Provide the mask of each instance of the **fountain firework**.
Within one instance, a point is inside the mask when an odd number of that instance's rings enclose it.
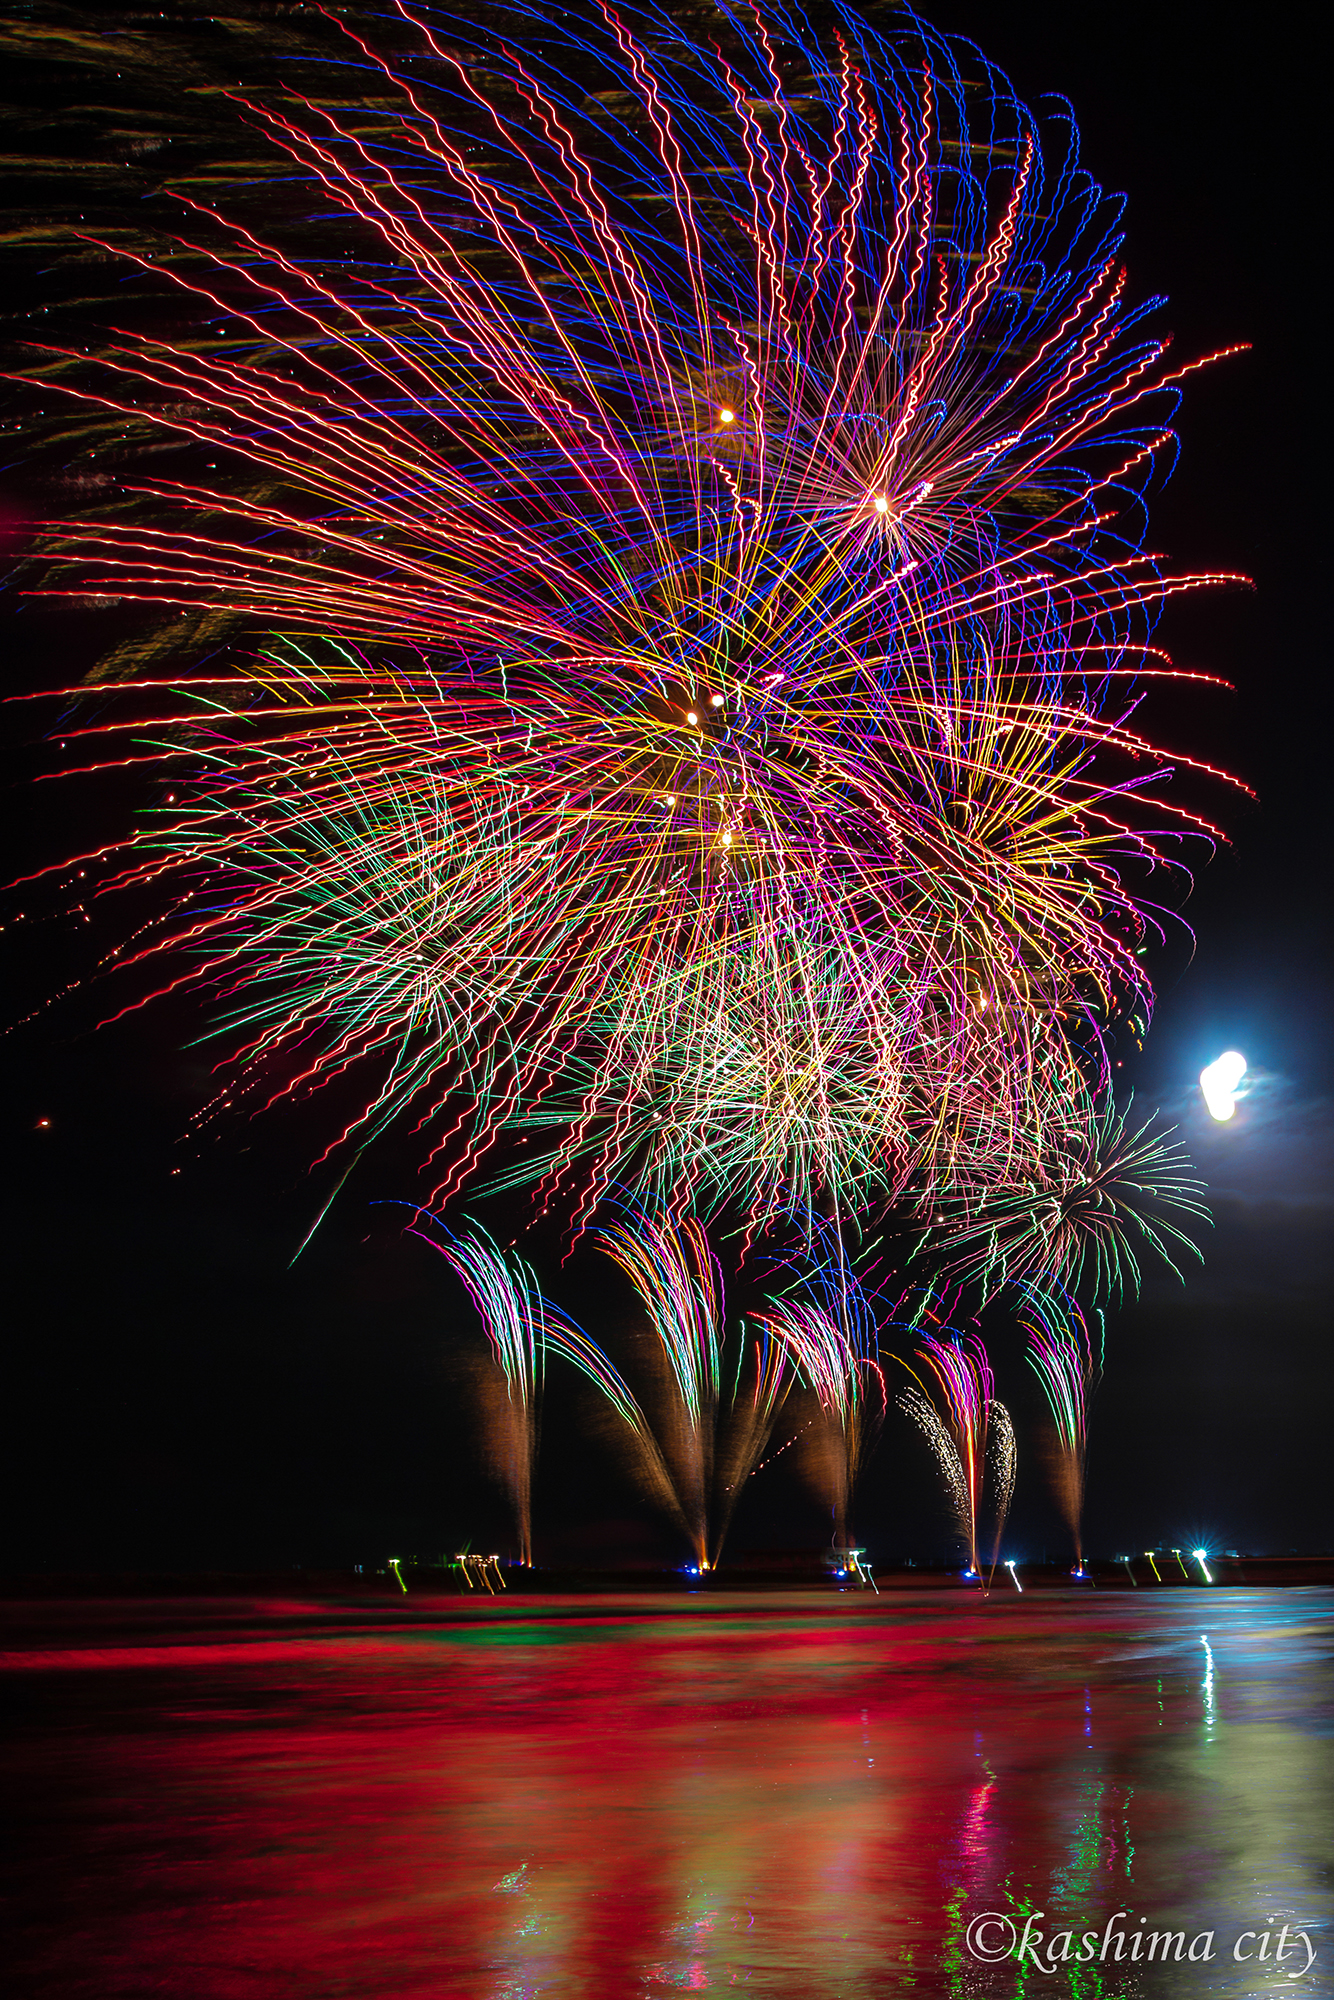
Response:
[[[1018,1322],[1028,1337],[1027,1357],[1042,1386],[1055,1427],[1055,1454],[1052,1470],[1057,1500],[1072,1537],[1077,1567],[1083,1568],[1082,1519],[1087,1457],[1087,1396],[1101,1374],[1101,1338],[1097,1351],[1086,1319],[1075,1299],[1055,1284],[1022,1286]]]
[[[970,1573],[982,1576],[978,1531],[989,1461],[996,1531],[990,1564],[994,1576],[1001,1536],[1013,1494],[1016,1459],[1013,1427],[1006,1407],[996,1399],[994,1380],[985,1348],[977,1337],[946,1330],[940,1335],[924,1333],[917,1357],[927,1373],[926,1383],[909,1362],[904,1362],[917,1386],[901,1394],[900,1405],[923,1433],[937,1458],[969,1559]]]

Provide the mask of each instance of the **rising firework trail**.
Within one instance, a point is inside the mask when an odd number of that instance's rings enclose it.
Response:
[[[541,1399],[547,1356],[554,1354],[570,1363],[597,1388],[632,1434],[650,1490],[671,1504],[670,1487],[651,1432],[633,1395],[609,1359],[568,1317],[544,1298],[532,1267],[512,1250],[502,1250],[480,1226],[456,1235],[437,1218],[419,1210],[409,1230],[442,1255],[464,1287],[480,1319],[503,1395],[487,1399],[484,1431],[492,1466],[509,1496],[522,1564],[532,1565],[531,1495],[538,1440]]]
[[[917,1386],[901,1394],[900,1405],[923,1433],[937,1458],[960,1532],[968,1552],[970,1573],[980,1576],[979,1525],[990,1461],[995,1519],[995,1547],[992,1554],[993,1575],[1004,1523],[1013,1494],[1015,1465],[1014,1432],[1008,1413],[995,1397],[995,1383],[985,1349],[978,1337],[945,1330],[940,1335],[925,1333],[915,1359],[923,1371],[904,1361]]]
[[[1102,1371],[1102,1340],[1093,1338],[1087,1321],[1074,1298],[1055,1285],[1023,1285],[1017,1321],[1027,1336],[1027,1357],[1042,1386],[1055,1427],[1055,1454],[1052,1469],[1057,1500],[1072,1537],[1077,1567],[1083,1569],[1082,1520],[1087,1458],[1087,1405],[1089,1393]]]
[[[787,1355],[818,1403],[822,1423],[814,1445],[822,1486],[832,1519],[834,1545],[847,1548],[853,1538],[850,1513],[855,1484],[877,1440],[885,1413],[885,1386],[871,1304],[848,1261],[838,1230],[826,1224],[816,1226],[817,1260],[801,1273],[791,1296],[781,1298],[756,1320]]]

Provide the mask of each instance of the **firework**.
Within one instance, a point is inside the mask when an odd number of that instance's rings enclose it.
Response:
[[[637,1214],[629,1223],[614,1223],[595,1232],[594,1243],[626,1273],[646,1311],[667,1376],[662,1389],[659,1448],[667,1465],[699,1570],[708,1569],[710,1548],[708,1512],[713,1478],[713,1449],[721,1386],[720,1375],[723,1304],[721,1274],[700,1225],[691,1218],[681,1223]]]
[[[479,1228],[462,1237],[445,1230],[436,1218],[421,1215],[410,1230],[442,1255],[463,1285],[481,1321],[495,1369],[503,1386],[503,1396],[488,1412],[492,1421],[486,1426],[493,1467],[509,1495],[521,1563],[531,1566],[531,1494],[547,1336],[548,1307],[530,1265],[512,1253],[506,1254]]]
[[[724,1381],[727,1341],[725,1296],[720,1268],[698,1219],[628,1208],[625,1222],[609,1223],[593,1231],[593,1242],[628,1276],[646,1312],[661,1373],[656,1403],[658,1452],[668,1469],[699,1570],[717,1566],[725,1533],[742,1486],[756,1468],[794,1378],[788,1347],[761,1318],[753,1335],[742,1322],[730,1386]]]
[[[547,1356],[553,1354],[569,1362],[598,1389],[633,1437],[641,1470],[653,1495],[673,1506],[671,1490],[650,1429],[631,1391],[606,1355],[570,1319],[543,1296],[533,1268],[514,1251],[504,1251],[477,1225],[466,1235],[454,1234],[437,1218],[419,1210],[409,1230],[441,1254],[463,1284],[482,1324],[504,1396],[488,1399],[486,1431],[493,1465],[511,1501],[521,1562],[531,1565],[531,1492],[538,1440],[541,1399]]]
[[[1148,1250],[1175,1272],[1174,1254],[1203,1255],[1181,1224],[1186,1220],[1208,1224],[1209,1212],[1200,1198],[1205,1184],[1192,1172],[1185,1150],[1151,1120],[1132,1128],[1129,1113],[1081,1094],[1073,1103],[1036,1099],[1034,1125],[1005,1139],[992,1125],[970,1139],[971,1169],[953,1182],[941,1175],[929,1193],[930,1223],[917,1248],[940,1279],[974,1280],[986,1299],[1008,1281],[1023,1285],[1047,1273],[1057,1288],[1071,1292],[1081,1284],[1096,1298],[1139,1290],[1141,1254]]]
[[[1082,1567],[1082,1518],[1087,1454],[1087,1398],[1101,1370],[1101,1340],[1096,1347],[1087,1322],[1075,1299],[1056,1286],[1023,1285],[1017,1321],[1028,1337],[1027,1357],[1042,1386],[1056,1430],[1056,1453],[1053,1469],[1057,1500],[1072,1535],[1077,1566]]]
[[[850,1509],[855,1482],[874,1446],[885,1414],[885,1388],[870,1302],[850,1266],[838,1231],[826,1224],[818,1230],[817,1245],[823,1257],[800,1276],[795,1296],[780,1299],[758,1319],[774,1342],[783,1348],[818,1402],[823,1422],[819,1462],[838,1547],[846,1547],[851,1542]]]
[[[187,203],[188,252],[151,265],[210,332],[188,348],[127,334],[89,364],[52,352],[42,373],[110,418],[208,450],[223,479],[140,480],[120,517],[53,530],[51,548],[87,591],[230,614],[269,636],[219,674],[161,688],[160,744],[145,743],[141,708],[94,726],[95,755],[172,771],[173,795],[101,869],[100,891],[154,883],[167,914],[120,968],[203,990],[235,1065],[219,1098],[258,1105],[359,1076],[358,1107],[329,1143],[355,1153],[395,1120],[421,1129],[442,1200],[509,1138],[539,1142],[494,1164],[584,1220],[616,1184],[711,1209],[908,1200],[929,1229],[941,1214],[949,1267],[1115,1272],[1139,1220],[1100,1173],[1070,1193],[1061,1175],[1090,1132],[1106,1153],[1107,1030],[1150,1011],[1134,875],[1207,827],[1150,789],[1169,765],[1128,727],[1132,677],[1170,669],[1147,644],[1153,605],[1207,577],[1164,578],[1140,549],[1139,498],[1169,433],[1175,379],[1119,269],[1117,209],[1059,156],[995,71],[972,107],[947,42],[911,19],[888,41],[839,8],[826,40],[782,7],[730,16],[699,43],[652,7],[578,26],[536,13],[531,49],[403,10],[395,65],[359,42],[351,56],[384,95],[354,114],[292,96],[245,112],[354,247],[333,263],[298,255]],[[708,1339],[673,1381],[698,1463],[679,1468],[700,1551],[718,1359]]]
[[[964,1539],[970,1543],[975,1539],[972,1500],[959,1449],[951,1432],[924,1391],[915,1388],[902,1391],[898,1399],[899,1407],[909,1416],[921,1431],[936,1458],[956,1522]],[[975,1561],[970,1561],[970,1574],[978,1569]]]
[[[744,1485],[761,1466],[778,1417],[796,1381],[790,1350],[772,1335],[761,1319],[752,1323],[742,1322],[737,1340],[737,1355],[732,1392],[716,1439],[714,1502],[711,1562],[716,1569],[732,1516]]]
[[[925,1369],[925,1382],[910,1363],[904,1362],[917,1385],[899,1396],[900,1405],[924,1434],[938,1461],[960,1532],[968,1552],[970,1573],[980,1576],[979,1525],[986,1481],[989,1435],[996,1519],[993,1573],[1001,1534],[1013,1491],[1015,1458],[1013,1429],[1007,1412],[994,1396],[994,1380],[985,1349],[976,1336],[945,1332],[940,1336],[926,1332],[916,1358]]]
[[[1017,1469],[1017,1443],[1012,1421],[1005,1405],[994,1399],[991,1404],[988,1441],[991,1463],[995,1525],[989,1582],[994,1578],[1002,1536],[1013,1498]]]

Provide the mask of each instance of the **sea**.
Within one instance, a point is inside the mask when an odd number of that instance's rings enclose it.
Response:
[[[1,1605],[8,1993],[76,2000],[175,1995],[187,2000],[604,2000],[739,1992],[801,2000],[1061,1995],[1113,2000],[1334,1994],[1334,1589],[951,1591],[538,1596],[513,1593],[70,1598]]]

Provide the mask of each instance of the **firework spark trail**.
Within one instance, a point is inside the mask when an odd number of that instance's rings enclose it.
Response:
[[[994,1579],[1004,1527],[1012,1504],[1017,1472],[1017,1442],[1012,1420],[1006,1406],[994,1399],[990,1407],[989,1440],[995,1523],[988,1587]]]
[[[507,1393],[504,1405],[492,1411],[492,1459],[511,1497],[522,1562],[531,1564],[531,1494],[547,1356],[554,1355],[568,1362],[600,1392],[633,1437],[640,1475],[651,1496],[675,1513],[675,1498],[652,1431],[629,1386],[603,1351],[564,1313],[543,1296],[533,1267],[513,1250],[502,1250],[480,1225],[461,1235],[450,1231],[439,1218],[418,1209],[409,1230],[443,1256],[465,1288],[477,1312]]]
[[[814,1391],[825,1420],[827,1449],[823,1455],[835,1546],[844,1547],[848,1544],[851,1489],[861,1455],[862,1372],[865,1362],[848,1341],[846,1328],[820,1307],[795,1301],[780,1301],[763,1319],[772,1339],[784,1348],[808,1385]]]
[[[901,1394],[900,1405],[921,1428],[939,1461],[969,1559],[970,1572],[982,1576],[978,1537],[988,1458],[989,1431],[994,1422],[1000,1425],[1001,1437],[991,1447],[997,1518],[996,1549],[1013,1491],[1014,1463],[1013,1432],[1009,1417],[995,1397],[993,1376],[984,1345],[976,1336],[946,1331],[942,1337],[926,1331],[916,1357],[928,1374],[925,1382],[911,1363],[903,1361],[917,1386]]]
[[[530,1265],[516,1255],[503,1253],[485,1231],[477,1229],[466,1235],[455,1235],[431,1216],[421,1215],[408,1232],[421,1238],[443,1257],[463,1285],[481,1321],[493,1360],[505,1383],[506,1399],[495,1411],[490,1440],[493,1463],[509,1494],[522,1564],[532,1565],[531,1496],[546,1345],[547,1308]]]
[[[761,1466],[777,1420],[796,1379],[789,1352],[759,1320],[754,1335],[742,1322],[733,1390],[715,1445],[715,1475],[710,1557],[712,1567],[717,1568],[734,1509],[745,1484]]]
[[[885,1386],[871,1304],[850,1263],[840,1232],[832,1223],[815,1223],[813,1256],[804,1259],[791,1295],[777,1300],[757,1320],[775,1343],[784,1349],[819,1403],[824,1423],[820,1463],[833,1523],[835,1546],[846,1547],[851,1540],[851,1505],[857,1478],[875,1444],[885,1413]]]
[[[935,1182],[931,1225],[918,1245],[939,1280],[975,1280],[985,1299],[1009,1281],[1028,1288],[1046,1274],[1050,1285],[1071,1294],[1078,1285],[1100,1300],[1139,1289],[1140,1255],[1147,1249],[1175,1272],[1174,1252],[1203,1256],[1181,1222],[1209,1224],[1202,1182],[1192,1171],[1184,1149],[1150,1119],[1136,1128],[1109,1101],[1100,1106],[1083,1094],[1071,1106],[1053,1094],[1035,1104],[1042,1123],[1035,1133],[1020,1174],[1009,1171],[998,1146],[988,1162],[979,1149],[971,1172]],[[991,1179],[997,1162],[1003,1174]]]
[[[950,1430],[925,1392],[914,1387],[901,1392],[898,1399],[899,1406],[920,1429],[936,1458],[959,1531],[967,1543],[974,1537],[975,1525],[970,1491],[959,1449]],[[970,1569],[976,1570],[976,1564],[970,1561]]]
[[[1021,1285],[1017,1321],[1028,1337],[1027,1357],[1042,1386],[1056,1430],[1057,1458],[1053,1469],[1057,1500],[1072,1535],[1077,1566],[1082,1566],[1082,1516],[1087,1456],[1087,1400],[1101,1370],[1101,1340],[1097,1352],[1087,1321],[1075,1299],[1054,1282]]]
[[[1115,1279],[1133,1237],[1166,1242],[1102,1171],[1051,1186],[1110,1131],[1108,1032],[1150,1015],[1138,873],[1181,871],[1180,839],[1212,830],[1152,788],[1175,766],[1129,728],[1134,678],[1162,671],[1146,641],[1155,604],[1210,577],[1164,578],[1142,547],[1141,495],[1170,433],[1175,377],[1118,267],[1119,215],[1069,157],[1050,165],[1035,122],[991,69],[980,143],[950,46],[920,22],[885,42],[848,12],[825,43],[778,5],[698,45],[653,7],[577,29],[537,12],[527,53],[460,21],[438,32],[404,9],[398,66],[355,44],[386,96],[353,117],[292,95],[245,112],[355,244],[338,263],[302,258],[188,202],[189,253],[151,266],[219,335],[213,348],[123,335],[93,362],[53,351],[32,378],[221,456],[232,482],[141,480],[122,517],[53,530],[50,547],[86,591],[233,611],[287,637],[213,681],[182,675],[147,746],[141,708],[91,730],[93,759],[169,770],[182,788],[104,868],[100,886],[176,888],[161,930],[117,963],[138,977],[160,957],[209,995],[240,1072],[219,1098],[290,1099],[357,1071],[361,1105],[329,1145],[362,1147],[395,1120],[427,1132],[442,1200],[511,1132],[551,1140],[495,1167],[585,1220],[616,1184],[763,1217],[781,1200],[907,1201],[957,1265]],[[1115,1133],[1130,1179],[1156,1171]],[[589,96],[569,84],[591,64],[609,87]]]
[[[626,1274],[639,1296],[668,1373],[660,1451],[668,1462],[699,1569],[709,1568],[711,1544],[710,1521],[716,1429],[722,1388],[721,1365],[725,1307],[721,1273],[698,1220],[653,1216],[639,1210],[626,1222],[606,1224],[593,1232],[593,1243]]]

